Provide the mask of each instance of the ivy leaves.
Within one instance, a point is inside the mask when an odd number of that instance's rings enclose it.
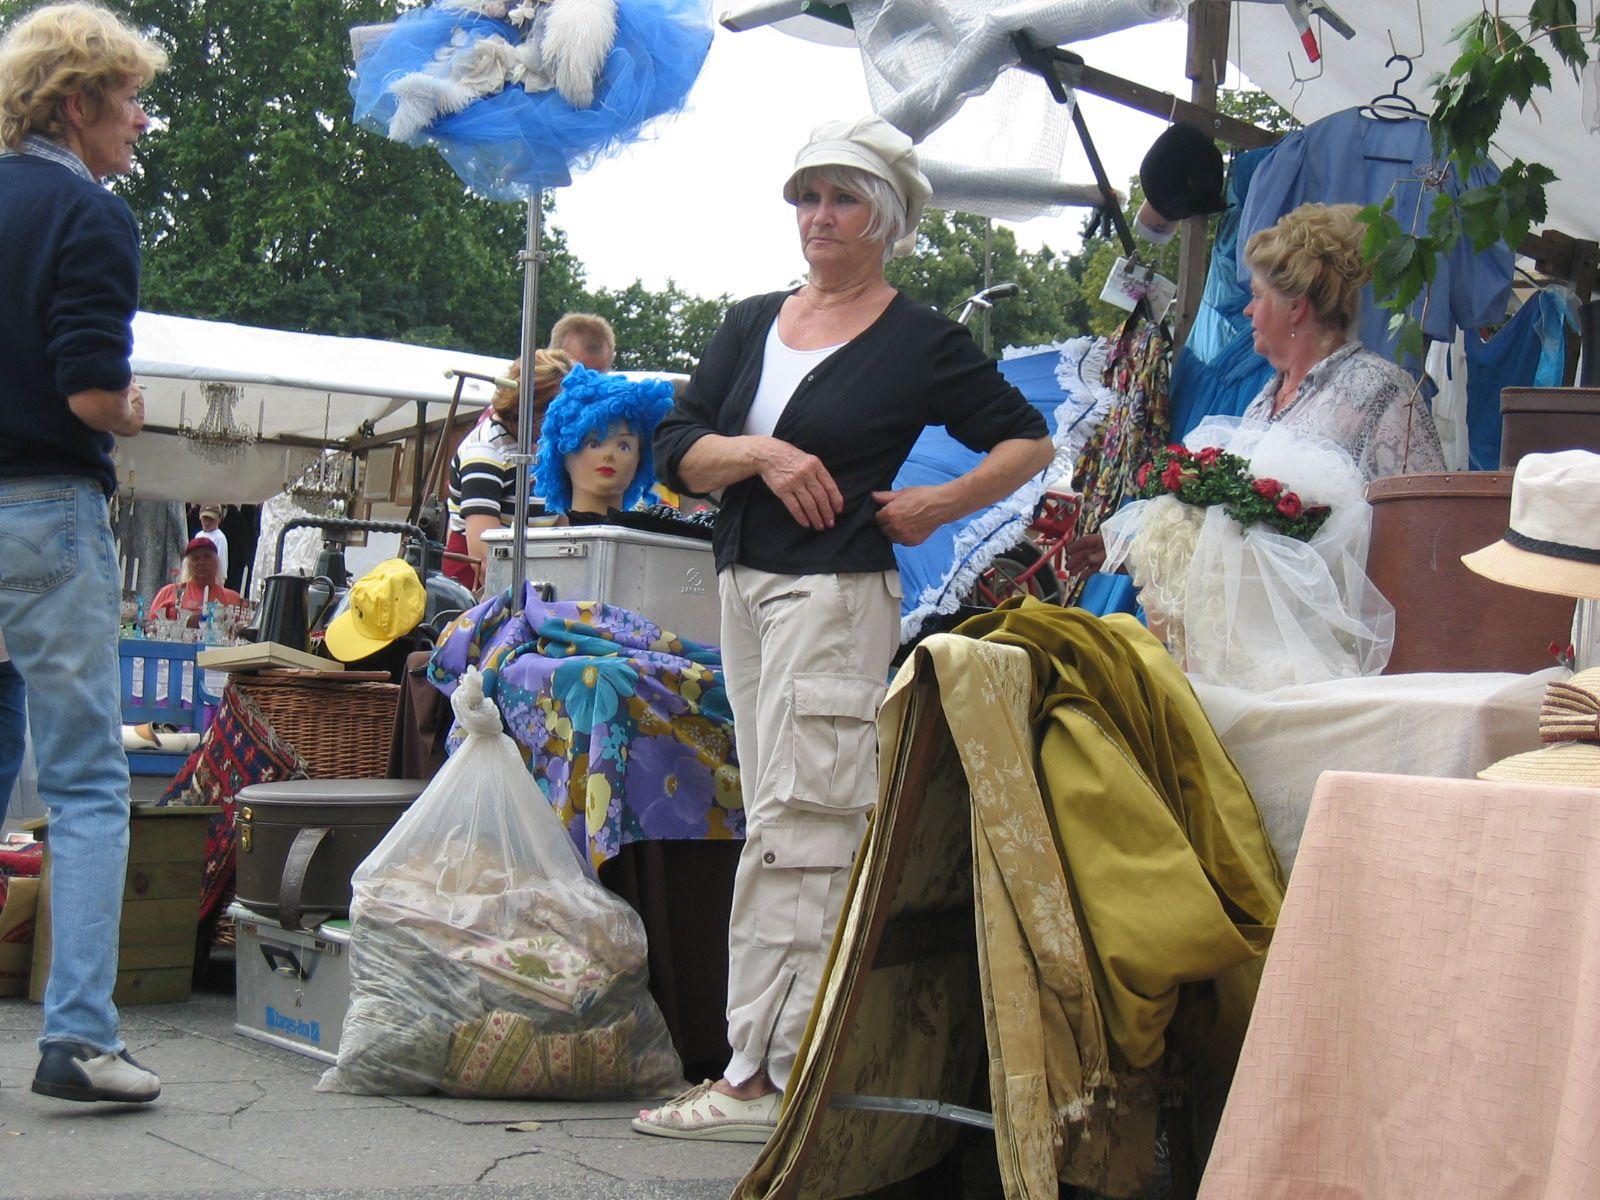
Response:
[[[1464,181],[1475,167],[1489,163],[1489,151],[1508,103],[1523,111],[1553,85],[1550,63],[1539,51],[1543,41],[1575,75],[1589,62],[1591,43],[1600,43],[1600,21],[1579,25],[1575,0],[1534,0],[1522,21],[1482,10],[1457,26],[1450,36],[1460,50],[1450,69],[1429,81],[1434,93],[1430,127],[1438,157]],[[1411,309],[1432,283],[1438,261],[1466,238],[1479,253],[1504,240],[1514,250],[1547,214],[1546,189],[1558,176],[1548,165],[1513,159],[1495,182],[1456,193],[1438,183],[1424,233],[1407,232],[1392,215],[1393,197],[1362,210],[1360,220],[1367,226],[1362,255],[1373,264],[1375,293],[1380,304],[1391,312],[1390,331],[1399,333],[1396,354],[1401,361],[1422,355],[1422,328]]]

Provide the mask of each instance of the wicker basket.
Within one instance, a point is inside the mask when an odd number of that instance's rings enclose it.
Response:
[[[383,778],[387,776],[395,717],[401,689],[398,684],[376,681],[370,673],[267,671],[234,676],[233,685],[257,706],[274,731],[303,757],[311,779]]]

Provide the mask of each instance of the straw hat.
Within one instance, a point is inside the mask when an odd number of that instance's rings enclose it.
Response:
[[[1549,684],[1541,707],[1540,738],[1547,744],[1543,749],[1508,757],[1479,772],[1479,777],[1486,780],[1600,788],[1600,668],[1577,673],[1568,680]]]
[[[1525,455],[1517,465],[1513,480],[1509,527],[1501,540],[1463,557],[1461,561],[1472,570],[1495,581],[1539,592],[1600,600],[1600,455],[1578,449],[1554,453]]]

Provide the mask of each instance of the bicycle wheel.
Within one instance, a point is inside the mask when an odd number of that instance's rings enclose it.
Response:
[[[1020,577],[1043,558],[1041,551],[1030,542],[1024,541],[1000,553],[979,577],[972,589],[963,599],[963,603],[990,609],[1013,596],[1026,594],[1048,603],[1057,604],[1061,602],[1060,582],[1050,563],[1045,563],[1026,579]]]

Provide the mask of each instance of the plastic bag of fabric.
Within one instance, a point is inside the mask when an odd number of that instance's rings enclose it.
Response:
[[[475,668],[465,675],[451,702],[467,739],[353,876],[351,920],[352,993],[335,1065],[320,1080],[318,1090],[381,1094],[419,1094],[435,1090],[466,1097],[583,1099],[659,1095],[682,1087],[682,1069],[648,985],[645,933],[637,914],[593,877],[527,770]]]

